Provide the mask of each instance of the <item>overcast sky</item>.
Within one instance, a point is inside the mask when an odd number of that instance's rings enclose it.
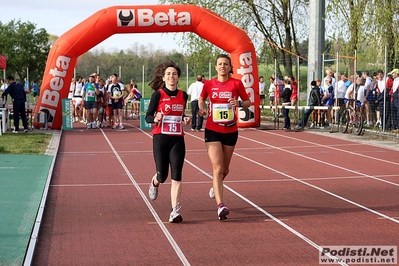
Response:
[[[131,6],[138,5],[157,5],[159,0],[118,0],[117,2],[106,0],[2,0],[0,6],[0,21],[4,24],[14,19],[24,22],[28,21],[36,24],[36,28],[44,28],[50,34],[60,36],[64,33],[101,9],[116,5],[127,5]],[[164,33],[162,34],[151,33],[147,34],[116,34],[105,40],[92,49],[102,48],[107,51],[111,51],[130,48],[136,42],[143,45],[147,45],[152,44],[154,48],[158,48],[169,51],[174,49],[178,51],[182,50],[177,44],[180,35],[173,33]],[[175,35],[179,36],[174,39]]]

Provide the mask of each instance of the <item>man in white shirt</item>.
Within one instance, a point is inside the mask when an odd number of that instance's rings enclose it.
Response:
[[[347,89],[345,85],[345,81],[342,77],[346,78],[345,77],[345,75],[340,75],[338,72],[337,74],[337,78],[338,80],[337,85],[335,89],[335,97],[337,100],[337,106],[344,106],[344,100],[346,92]]]
[[[187,92],[191,97],[191,106],[192,114],[191,127],[191,131],[197,131],[197,132],[201,131],[203,123],[203,116],[199,116],[198,113],[199,112],[198,99],[203,88],[204,84],[202,81],[202,75],[198,75],[195,82],[190,85]],[[198,123],[197,125],[197,121],[198,119]]]

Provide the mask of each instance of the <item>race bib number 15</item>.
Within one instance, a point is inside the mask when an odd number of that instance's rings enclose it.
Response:
[[[234,113],[233,109],[234,107],[230,104],[214,104],[213,107],[212,113],[213,121],[216,122],[229,122],[233,120],[234,118]]]
[[[161,133],[163,134],[167,134],[172,135],[170,134],[181,135],[182,133],[182,118],[181,116],[177,116],[165,115],[162,120],[162,124]]]

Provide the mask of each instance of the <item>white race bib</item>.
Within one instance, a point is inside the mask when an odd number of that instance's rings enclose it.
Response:
[[[214,122],[228,123],[234,120],[234,107],[229,103],[225,103],[227,104],[213,104],[212,108],[212,117]]]
[[[165,115],[167,116],[163,116],[161,128],[161,132],[162,134],[175,135],[181,135],[182,133],[182,118],[181,116]]]

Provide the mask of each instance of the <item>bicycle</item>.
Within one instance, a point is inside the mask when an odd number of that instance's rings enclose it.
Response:
[[[362,135],[364,133],[363,130],[363,117],[360,111],[359,112],[359,107],[354,107],[353,104],[348,104],[349,108],[345,108],[342,112],[340,116],[339,123],[339,132],[344,133],[348,132],[349,126],[350,125],[352,126],[351,130],[354,134],[358,135]]]

